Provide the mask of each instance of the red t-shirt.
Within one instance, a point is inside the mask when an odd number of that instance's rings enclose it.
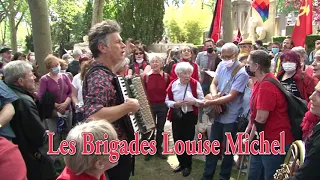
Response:
[[[79,174],[81,175],[76,175],[73,171],[66,166],[63,171],[57,179],[58,180],[107,180],[107,179],[104,173],[102,173],[101,177],[100,175],[100,179],[97,179],[97,178],[85,173]]]
[[[188,61],[189,60],[181,60],[184,62],[190,62],[190,63],[193,67],[194,69],[192,74],[191,77],[198,81],[199,81],[199,77],[198,66],[196,63]],[[171,75],[170,81],[172,81],[178,78],[176,72],[175,74],[175,70],[177,63],[172,66]]]
[[[146,93],[147,97],[151,105],[152,104],[160,104],[165,102],[166,94],[166,90],[170,82],[170,76],[167,74],[163,73],[163,75],[157,74],[153,74],[153,73],[149,75],[145,74],[143,77],[144,85],[145,83]],[[147,77],[148,75],[148,81],[147,79],[146,75]],[[148,82],[145,81],[147,80]]]
[[[280,132],[285,131],[285,144],[287,145],[291,144],[294,140],[291,130],[291,126],[287,110],[288,106],[285,95],[278,89],[275,85],[268,81],[261,81],[263,82],[258,82],[254,85],[250,102],[251,114],[251,119],[252,123],[256,118],[257,110],[262,110],[269,111],[269,115],[264,126],[265,138],[267,141],[268,139],[270,143],[275,140],[280,140]],[[264,79],[268,78],[272,78],[276,79],[272,73],[268,73]]]
[[[0,137],[0,179],[7,180],[11,179],[14,180],[26,180],[27,178],[27,172],[25,163],[23,158],[19,150],[17,145],[15,145],[3,137]]]

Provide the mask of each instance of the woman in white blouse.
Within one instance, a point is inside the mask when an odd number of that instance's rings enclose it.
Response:
[[[198,107],[202,105],[202,100],[204,99],[204,95],[201,86],[199,82],[191,77],[193,70],[193,66],[188,62],[182,62],[177,64],[175,71],[179,79],[174,80],[169,86],[167,90],[166,104],[170,109],[169,111],[168,120],[172,121],[172,127],[174,143],[180,140],[184,142],[193,140],[195,133],[195,125],[197,124],[198,114]],[[188,155],[186,152],[181,155],[177,155],[179,162],[179,166],[173,172],[178,172],[182,171],[184,177],[188,176],[191,172],[192,164],[192,155]]]
[[[83,104],[82,90],[83,80],[87,71],[89,70],[92,60],[90,59],[86,59],[88,60],[82,61],[81,66],[81,72],[74,76],[72,83],[72,101],[75,107],[75,114],[76,122],[79,122],[83,120],[83,112],[82,108]]]

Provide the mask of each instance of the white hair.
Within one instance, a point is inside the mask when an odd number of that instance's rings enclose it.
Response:
[[[235,54],[238,54],[239,50],[239,48],[233,43],[227,43],[223,45],[221,49],[223,51],[232,51],[234,55]]]
[[[74,58],[80,57],[82,54],[82,50],[80,49],[74,49],[72,54]]]
[[[84,138],[83,133],[91,133],[94,138],[92,142],[95,144],[98,140],[106,141],[110,142],[111,140],[115,140],[118,138],[115,130],[111,124],[106,120],[95,120],[87,122],[81,123],[74,127],[69,133],[66,139],[69,143],[72,139],[76,144],[76,153],[73,155],[65,155],[64,160],[68,168],[69,168],[77,174],[80,174],[91,169],[95,169],[94,165],[97,160],[106,159],[107,155],[100,155],[96,154],[88,155],[82,155],[84,142]],[[105,134],[107,134],[109,138],[105,139]]]
[[[306,52],[305,48],[304,48],[300,46],[296,46],[298,47],[293,47],[291,50],[298,54],[302,57],[306,57],[307,56],[307,52]]]
[[[7,84],[12,84],[16,83],[18,79],[24,77],[26,74],[27,73],[33,70],[33,66],[25,61],[19,60],[16,61],[12,61],[5,65],[3,69],[4,69],[4,73],[5,81]]]
[[[177,64],[175,69],[175,73],[178,75],[184,72],[189,71],[193,72],[193,68],[194,69],[192,65],[188,62],[181,62]]]
[[[149,62],[149,63],[153,63],[152,62],[157,60],[161,62],[163,65],[164,63],[164,59],[161,57],[157,55],[150,55]]]

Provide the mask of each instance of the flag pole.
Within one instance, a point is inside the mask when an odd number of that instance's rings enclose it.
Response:
[[[246,18],[244,25],[243,24],[242,28],[240,28],[242,33],[243,32],[247,32],[243,30],[246,28],[247,28],[247,23],[250,16],[251,18],[252,10],[252,5],[250,4],[249,12]]]

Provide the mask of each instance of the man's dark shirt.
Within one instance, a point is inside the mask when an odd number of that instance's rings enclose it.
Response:
[[[307,140],[305,144],[306,146],[306,154],[305,158],[304,163],[296,172],[295,176],[288,178],[291,180],[316,180],[320,179],[319,167],[320,157],[320,123],[318,123],[313,129],[313,133],[311,137]]]
[[[87,89],[83,88],[84,111],[85,120],[86,119],[100,110],[104,107],[116,106],[118,104],[116,103],[117,97],[116,90],[113,83],[113,76],[107,73],[103,70],[98,69],[94,71],[87,76],[85,80],[87,84]],[[119,121],[115,121],[113,124],[117,132],[119,140],[128,139],[124,129],[123,125]],[[94,61],[91,65],[91,67],[100,66],[104,66],[102,62]],[[104,118],[108,121],[108,116]]]

